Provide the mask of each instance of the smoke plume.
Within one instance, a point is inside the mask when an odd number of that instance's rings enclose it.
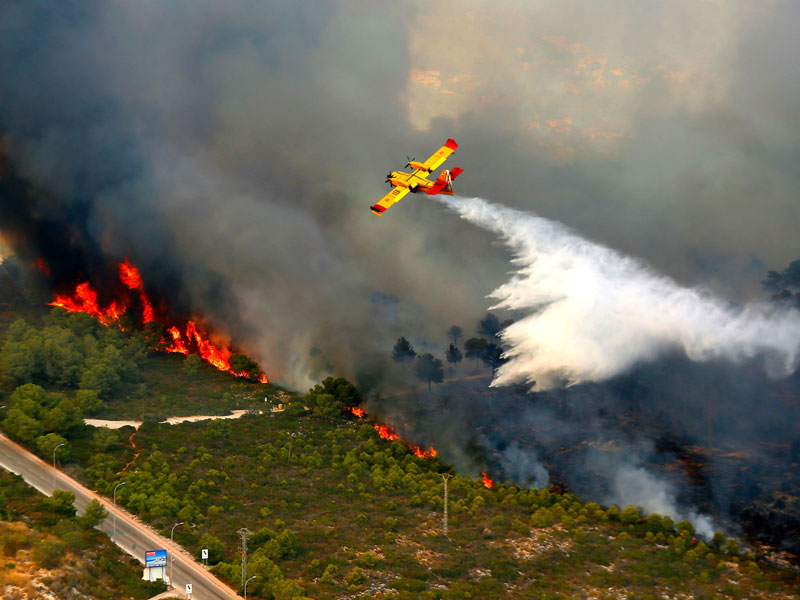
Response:
[[[556,222],[477,199],[448,198],[442,200],[461,217],[500,236],[512,252],[516,273],[489,296],[497,301],[494,308],[521,312],[524,316],[501,332],[501,337],[510,347],[504,355],[510,360],[498,369],[492,385],[501,386],[523,381],[540,391],[564,382],[570,385],[607,380],[628,370],[633,366],[681,349],[692,360],[704,362],[721,359],[740,362],[760,355],[770,373],[782,377],[795,371],[800,351],[800,312],[782,310],[766,303],[751,303],[740,306],[731,305],[699,288],[685,288],[667,277],[655,274],[645,264],[581,237]]]

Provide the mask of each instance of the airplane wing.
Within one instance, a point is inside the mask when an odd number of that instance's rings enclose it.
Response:
[[[458,148],[458,144],[452,139],[448,139],[446,143],[429,158],[424,164],[424,170],[425,168],[429,173],[437,168]]]
[[[383,212],[410,192],[410,189],[402,186],[396,186],[382,198],[379,202],[372,206],[370,208],[373,213],[378,216],[383,216]]]

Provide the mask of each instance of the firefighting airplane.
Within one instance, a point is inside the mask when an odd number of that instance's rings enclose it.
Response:
[[[378,216],[382,216],[386,209],[401,199],[410,192],[415,193],[425,192],[430,195],[440,194],[453,195],[452,180],[462,173],[463,169],[457,167],[450,170],[444,169],[439,177],[434,181],[429,181],[428,176],[437,168],[458,148],[458,144],[452,139],[448,139],[444,146],[439,149],[427,160],[423,163],[417,162],[413,159],[409,159],[406,166],[415,170],[411,173],[400,171],[393,171],[387,175],[387,181],[393,189],[374,205],[370,206],[371,211]]]

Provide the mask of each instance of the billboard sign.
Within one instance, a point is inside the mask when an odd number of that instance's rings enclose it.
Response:
[[[167,561],[166,550],[151,550],[145,552],[145,568],[160,567],[166,567]]]

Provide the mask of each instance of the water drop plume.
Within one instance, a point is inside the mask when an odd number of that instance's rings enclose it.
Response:
[[[492,386],[524,382],[539,391],[563,385],[602,381],[625,372],[641,361],[651,361],[670,352],[681,351],[694,361],[741,361],[760,356],[771,376],[786,376],[796,369],[800,352],[800,313],[765,302],[733,305],[700,288],[687,288],[647,267],[644,263],[586,239],[557,222],[475,198],[436,197],[465,220],[497,234],[509,248],[515,269],[509,280],[488,295],[497,302],[492,309],[507,309],[522,317],[501,332],[508,361],[497,370]]]

